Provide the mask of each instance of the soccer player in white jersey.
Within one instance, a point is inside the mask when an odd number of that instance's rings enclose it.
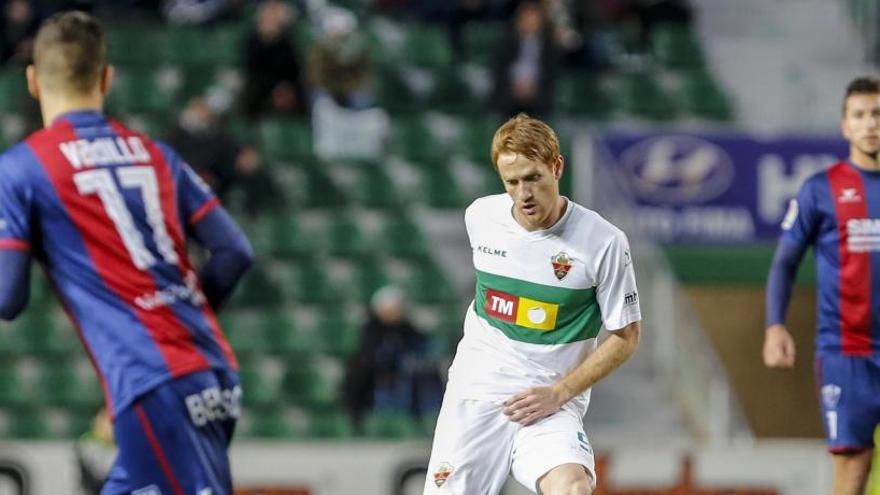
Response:
[[[499,493],[509,474],[535,493],[546,495],[591,495],[596,481],[593,452],[582,425],[589,401],[590,387],[621,365],[637,349],[641,318],[634,274],[627,239],[623,232],[593,212],[560,195],[559,182],[565,166],[556,133],[542,121],[520,114],[500,126],[493,139],[491,153],[493,164],[505,186],[506,193],[477,199],[465,212],[465,221],[477,276],[475,299],[466,312],[463,336],[449,372],[449,380],[435,433],[424,494],[491,495]],[[600,346],[596,340],[602,326],[610,332]]]

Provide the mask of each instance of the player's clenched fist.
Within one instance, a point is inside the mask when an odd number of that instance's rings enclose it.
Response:
[[[783,325],[778,324],[768,327],[765,333],[765,339],[763,349],[763,357],[764,363],[767,367],[776,368],[790,368],[794,366],[795,360],[795,344],[791,335]]]
[[[513,421],[528,426],[559,411],[565,401],[562,394],[552,386],[530,388],[514,396],[505,403],[504,413]]]

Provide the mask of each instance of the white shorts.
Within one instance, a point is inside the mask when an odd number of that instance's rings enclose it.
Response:
[[[533,493],[537,493],[537,481],[555,467],[570,463],[583,465],[590,475],[594,489],[596,479],[593,451],[584,432],[582,418],[566,408],[528,427],[513,422],[503,415],[503,403],[453,398],[448,393],[443,402],[436,428],[424,491],[424,495],[444,494],[465,495],[494,495],[500,492],[509,474]]]

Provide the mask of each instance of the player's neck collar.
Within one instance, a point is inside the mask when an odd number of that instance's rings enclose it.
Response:
[[[80,109],[78,110],[70,110],[57,115],[53,120],[51,125],[54,126],[62,122],[70,122],[74,124],[78,124],[86,122],[102,120],[104,119],[103,113],[94,109]]]

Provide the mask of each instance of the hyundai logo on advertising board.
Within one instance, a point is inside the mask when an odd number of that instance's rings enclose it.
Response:
[[[624,150],[620,155],[618,169],[623,176],[627,188],[640,200],[656,204],[679,205],[697,204],[709,201],[718,197],[728,190],[734,179],[735,170],[730,156],[721,148],[711,142],[693,136],[661,136],[642,140]]]

